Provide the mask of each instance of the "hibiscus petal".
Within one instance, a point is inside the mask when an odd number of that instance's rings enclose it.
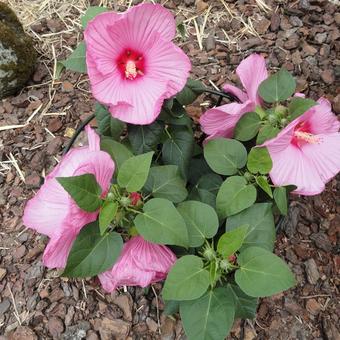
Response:
[[[316,136],[320,139],[320,143],[311,144],[305,143],[301,148],[306,158],[308,158],[311,163],[318,173],[323,183],[326,183],[335,176],[337,175],[340,170],[340,133],[336,133],[326,134],[321,134]]]
[[[311,133],[316,134],[321,134],[338,132],[340,127],[340,123],[336,115],[332,112],[332,108],[330,102],[324,98],[320,98],[317,105],[308,110],[314,113],[309,116],[308,121],[310,125]]]
[[[68,256],[72,246],[73,242],[78,234],[71,232],[72,228],[65,228],[69,231],[63,234],[59,237],[55,237],[51,239],[45,249],[43,256],[43,263],[46,267],[51,268],[64,268],[66,265]]]
[[[265,60],[261,55],[257,54],[251,54],[250,56],[243,60],[237,68],[236,72],[240,79],[247,93],[249,99],[253,101],[256,105],[260,105],[262,101],[258,94],[258,88],[262,81],[268,77]]]
[[[105,290],[111,292],[115,289],[124,285],[145,287],[152,283],[157,282],[165,278],[172,265],[176,262],[176,257],[169,248],[159,245],[153,244],[145,240],[140,236],[135,236],[126,243],[124,245],[121,255],[111,270],[108,271],[99,275],[99,278]]]
[[[268,149],[273,162],[273,166],[270,175],[272,181],[276,186],[293,185],[298,186],[294,193],[306,195],[314,195],[320,193],[324,188],[324,184],[315,168],[301,149],[290,143],[289,146],[282,150],[278,151],[268,146]]]
[[[69,198],[67,193],[55,179],[48,179],[43,185],[35,196],[27,202],[24,212],[23,221],[26,226],[50,237],[51,237],[57,228],[62,225],[69,211]]]
[[[252,111],[254,109],[254,105],[251,101],[247,101],[244,103],[234,103],[226,104],[222,106],[208,110],[202,115],[200,119],[200,123],[204,132],[209,135],[219,136],[223,135],[225,137],[232,137],[234,128],[239,119],[241,118],[244,113]]]
[[[154,80],[156,82],[166,82],[166,91],[165,96],[168,98],[174,95],[178,92],[182,90],[185,85],[191,69],[191,64],[189,59],[183,51],[171,42],[167,42],[161,39],[157,38],[157,43],[152,46],[149,50],[145,51],[147,62],[147,76]]]
[[[88,125],[85,128],[86,134],[87,132],[88,142],[88,146],[90,151],[100,151],[100,138],[98,134]]]
[[[88,59],[92,57],[92,62],[96,64],[97,69],[104,75],[110,74],[116,67],[115,57],[118,57],[121,51],[121,47],[115,43],[110,33],[109,27],[113,26],[118,21],[123,19],[123,16],[113,12],[108,12],[97,15],[93,20],[89,22],[84,32],[84,38],[86,45],[86,59],[88,68],[92,68],[88,63]]]
[[[244,102],[248,100],[248,97],[246,93],[238,88],[234,86],[229,84],[225,84],[223,87],[223,90],[227,93],[229,93],[235,96],[242,102]]]
[[[141,4],[133,7],[127,12],[123,15],[128,19],[130,24],[137,26],[141,38],[146,35],[148,35],[155,31],[159,33],[163,39],[170,41],[175,37],[176,33],[176,23],[173,16],[170,11],[169,11],[162,6],[158,4],[153,4],[148,3],[144,4]]]

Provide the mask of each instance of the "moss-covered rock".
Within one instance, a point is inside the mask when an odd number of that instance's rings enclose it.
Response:
[[[13,11],[4,3],[0,2],[0,99],[8,96],[14,94],[22,88],[28,80],[33,72],[36,59],[36,53],[34,49],[32,39],[25,33],[21,24]]]

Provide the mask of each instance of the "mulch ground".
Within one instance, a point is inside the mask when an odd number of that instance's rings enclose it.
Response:
[[[71,28],[72,17],[78,17],[77,8],[67,4],[68,11],[64,18],[53,6],[35,20],[24,23],[26,29],[35,39],[40,58],[36,71],[27,87],[18,95],[0,102],[0,126],[25,124],[33,113],[33,118],[26,126],[0,131],[0,332],[0,339],[26,340],[41,339],[186,339],[179,319],[166,317],[162,313],[164,306],[160,298],[161,284],[155,284],[150,289],[130,288],[106,295],[96,280],[72,280],[59,277],[59,271],[48,270],[42,266],[41,258],[47,238],[24,228],[21,218],[25,202],[39,189],[44,177],[57,163],[73,131],[83,119],[93,112],[94,102],[90,95],[86,76],[64,71],[60,80],[53,80],[55,60],[65,58],[81,38],[80,30]],[[340,97],[339,88],[340,62],[337,58],[340,50],[340,13],[335,1],[318,0],[276,1],[263,0],[235,1],[220,1],[168,0],[165,5],[176,13],[179,22],[183,21],[186,32],[185,38],[178,37],[178,43],[189,56],[193,64],[192,76],[211,86],[237,81],[234,71],[240,61],[252,52],[258,52],[267,57],[269,69],[275,70],[283,66],[294,73],[298,82],[298,90],[315,99],[325,95],[333,104],[334,112],[340,114]],[[279,230],[276,251],[292,267],[298,282],[296,288],[270,298],[261,299],[256,320],[236,321],[229,339],[339,339],[339,277],[340,256],[337,242],[340,226],[340,182],[334,179],[321,196],[305,198],[294,197],[287,217],[282,222]],[[205,108],[213,105],[214,99],[208,96],[187,109],[196,119]],[[25,4],[24,0],[10,0],[21,19]],[[105,1],[118,10],[126,10],[125,1]],[[90,1],[94,5],[101,1]]]

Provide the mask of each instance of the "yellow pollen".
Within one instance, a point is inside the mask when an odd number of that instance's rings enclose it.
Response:
[[[306,142],[310,144],[317,144],[321,142],[321,140],[319,137],[307,132],[299,131],[295,131],[294,133],[295,137]]]
[[[134,61],[129,60],[126,65],[125,72],[125,77],[128,79],[132,80],[136,78],[138,73],[137,70],[136,65]]]

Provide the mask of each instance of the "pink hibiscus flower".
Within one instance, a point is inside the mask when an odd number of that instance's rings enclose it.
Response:
[[[270,175],[273,184],[279,186],[292,184],[298,187],[293,193],[307,195],[315,195],[321,193],[324,189],[327,182],[339,172],[340,168],[340,135],[339,130],[340,124],[337,118],[331,110],[331,106],[327,99],[322,98],[318,100],[318,104],[293,121],[286,127],[274,138],[261,145],[267,147],[273,162],[273,166]]]
[[[228,84],[223,87],[224,91],[228,92],[239,98],[240,103],[232,103],[223,105],[206,111],[200,118],[200,123],[204,132],[208,135],[208,139],[223,137],[229,138],[233,136],[233,131],[238,121],[245,113],[254,111],[256,106],[262,104],[262,99],[257,95],[259,84],[268,77],[265,60],[261,55],[256,54],[252,54],[241,62],[239,66],[237,67],[236,72],[241,81],[246,92],[245,92],[234,86]]]
[[[104,193],[109,189],[111,179],[113,175],[115,166],[110,156],[106,153],[100,150],[99,137],[91,128],[86,127],[89,143],[88,147],[75,148],[66,154],[58,166],[46,177],[45,182],[38,192],[26,205],[23,218],[24,224],[28,227],[48,236],[50,240],[44,252],[43,259],[43,264],[50,268],[61,268],[65,267],[68,255],[73,242],[81,229],[85,225],[97,219],[98,212],[86,212],[80,209],[74,201],[55,178],[81,175],[88,173],[93,174],[100,185]]]
[[[160,5],[148,4],[142,4],[133,7],[124,13],[120,14],[109,12],[98,15],[88,24],[84,34],[86,45],[86,55],[87,69],[94,97],[100,102],[108,106],[112,116],[128,123],[145,125],[152,123],[159,114],[164,100],[173,96],[184,87],[191,67],[190,61],[183,51],[172,43],[176,30],[176,23],[171,13]]]
[[[140,236],[135,236],[125,243],[120,257],[114,265],[113,268],[103,273],[98,276],[103,287],[107,292],[111,292],[117,288],[125,285],[130,286],[138,286],[145,287],[152,283],[160,281],[166,278],[168,272],[177,259],[174,253],[166,246],[155,244],[145,240]]]

